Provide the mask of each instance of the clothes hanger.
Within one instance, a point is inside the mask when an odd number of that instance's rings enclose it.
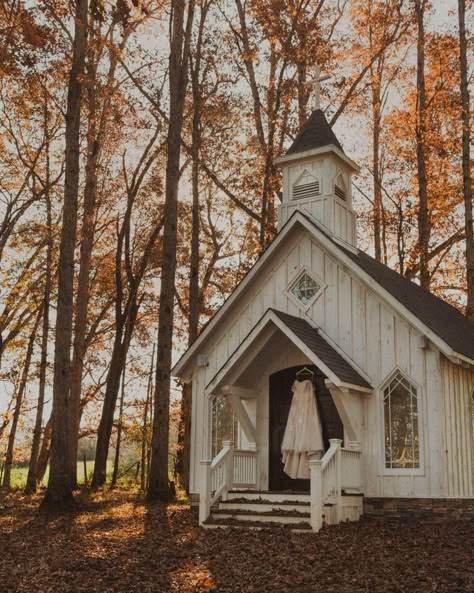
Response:
[[[314,372],[310,369],[305,366],[304,368],[300,370],[296,373],[296,377],[299,381],[300,377],[304,376],[308,377],[312,379],[314,378]]]

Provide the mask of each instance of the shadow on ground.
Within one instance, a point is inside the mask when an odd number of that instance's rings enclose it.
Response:
[[[324,528],[319,534],[292,534],[283,529],[256,531],[220,530],[205,531],[197,527],[196,518],[185,505],[145,504],[142,499],[128,492],[111,492],[104,496],[82,494],[77,512],[55,516],[39,514],[37,510],[39,498],[32,500],[19,496],[0,497],[0,592],[5,593],[202,593],[209,592],[234,593],[474,593],[474,571],[472,558],[474,523],[470,521],[431,525],[418,522],[383,523],[373,520]]]

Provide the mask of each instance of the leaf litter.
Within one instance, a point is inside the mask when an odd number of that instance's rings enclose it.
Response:
[[[320,533],[290,533],[284,528],[257,530],[224,529],[206,530],[198,527],[196,515],[185,504],[147,504],[137,494],[129,491],[112,491],[105,494],[81,493],[77,512],[52,516],[38,513],[40,497],[27,498],[17,493],[0,496],[0,593],[381,593],[474,593],[474,521],[470,519],[433,524],[419,519],[409,521],[363,518],[359,523],[347,523],[323,528]]]

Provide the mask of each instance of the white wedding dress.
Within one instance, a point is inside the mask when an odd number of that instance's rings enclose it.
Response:
[[[313,384],[310,380],[294,381],[292,388],[293,397],[281,447],[283,464],[285,473],[294,479],[306,479],[310,478],[309,463],[309,457],[314,456],[324,450],[321,425],[317,407]]]

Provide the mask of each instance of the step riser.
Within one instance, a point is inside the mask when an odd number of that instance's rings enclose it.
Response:
[[[251,493],[229,492],[227,498],[230,501],[237,499],[245,499],[249,501],[255,501],[262,500],[273,502],[285,502],[289,501],[297,503],[300,502],[310,502],[310,494],[280,493],[266,493],[259,492]]]
[[[204,524],[201,526],[205,529],[240,529],[260,531],[267,528],[262,526],[260,527],[252,526],[247,526],[228,524],[229,525],[223,524]],[[308,528],[302,529],[294,528],[288,528],[288,531],[292,533],[313,533],[313,530]]]
[[[224,510],[228,511],[237,510],[243,510],[249,512],[265,512],[278,511],[289,512],[296,511],[306,513],[309,511],[309,505],[298,503],[285,505],[277,503],[251,503],[253,502],[243,503],[221,502],[219,504],[219,510]]]
[[[266,515],[262,515],[257,513],[245,515],[243,514],[222,513],[216,514],[211,513],[212,520],[234,520],[254,522],[262,522],[286,524],[295,524],[308,522],[310,518],[309,515],[300,517],[296,516]]]

